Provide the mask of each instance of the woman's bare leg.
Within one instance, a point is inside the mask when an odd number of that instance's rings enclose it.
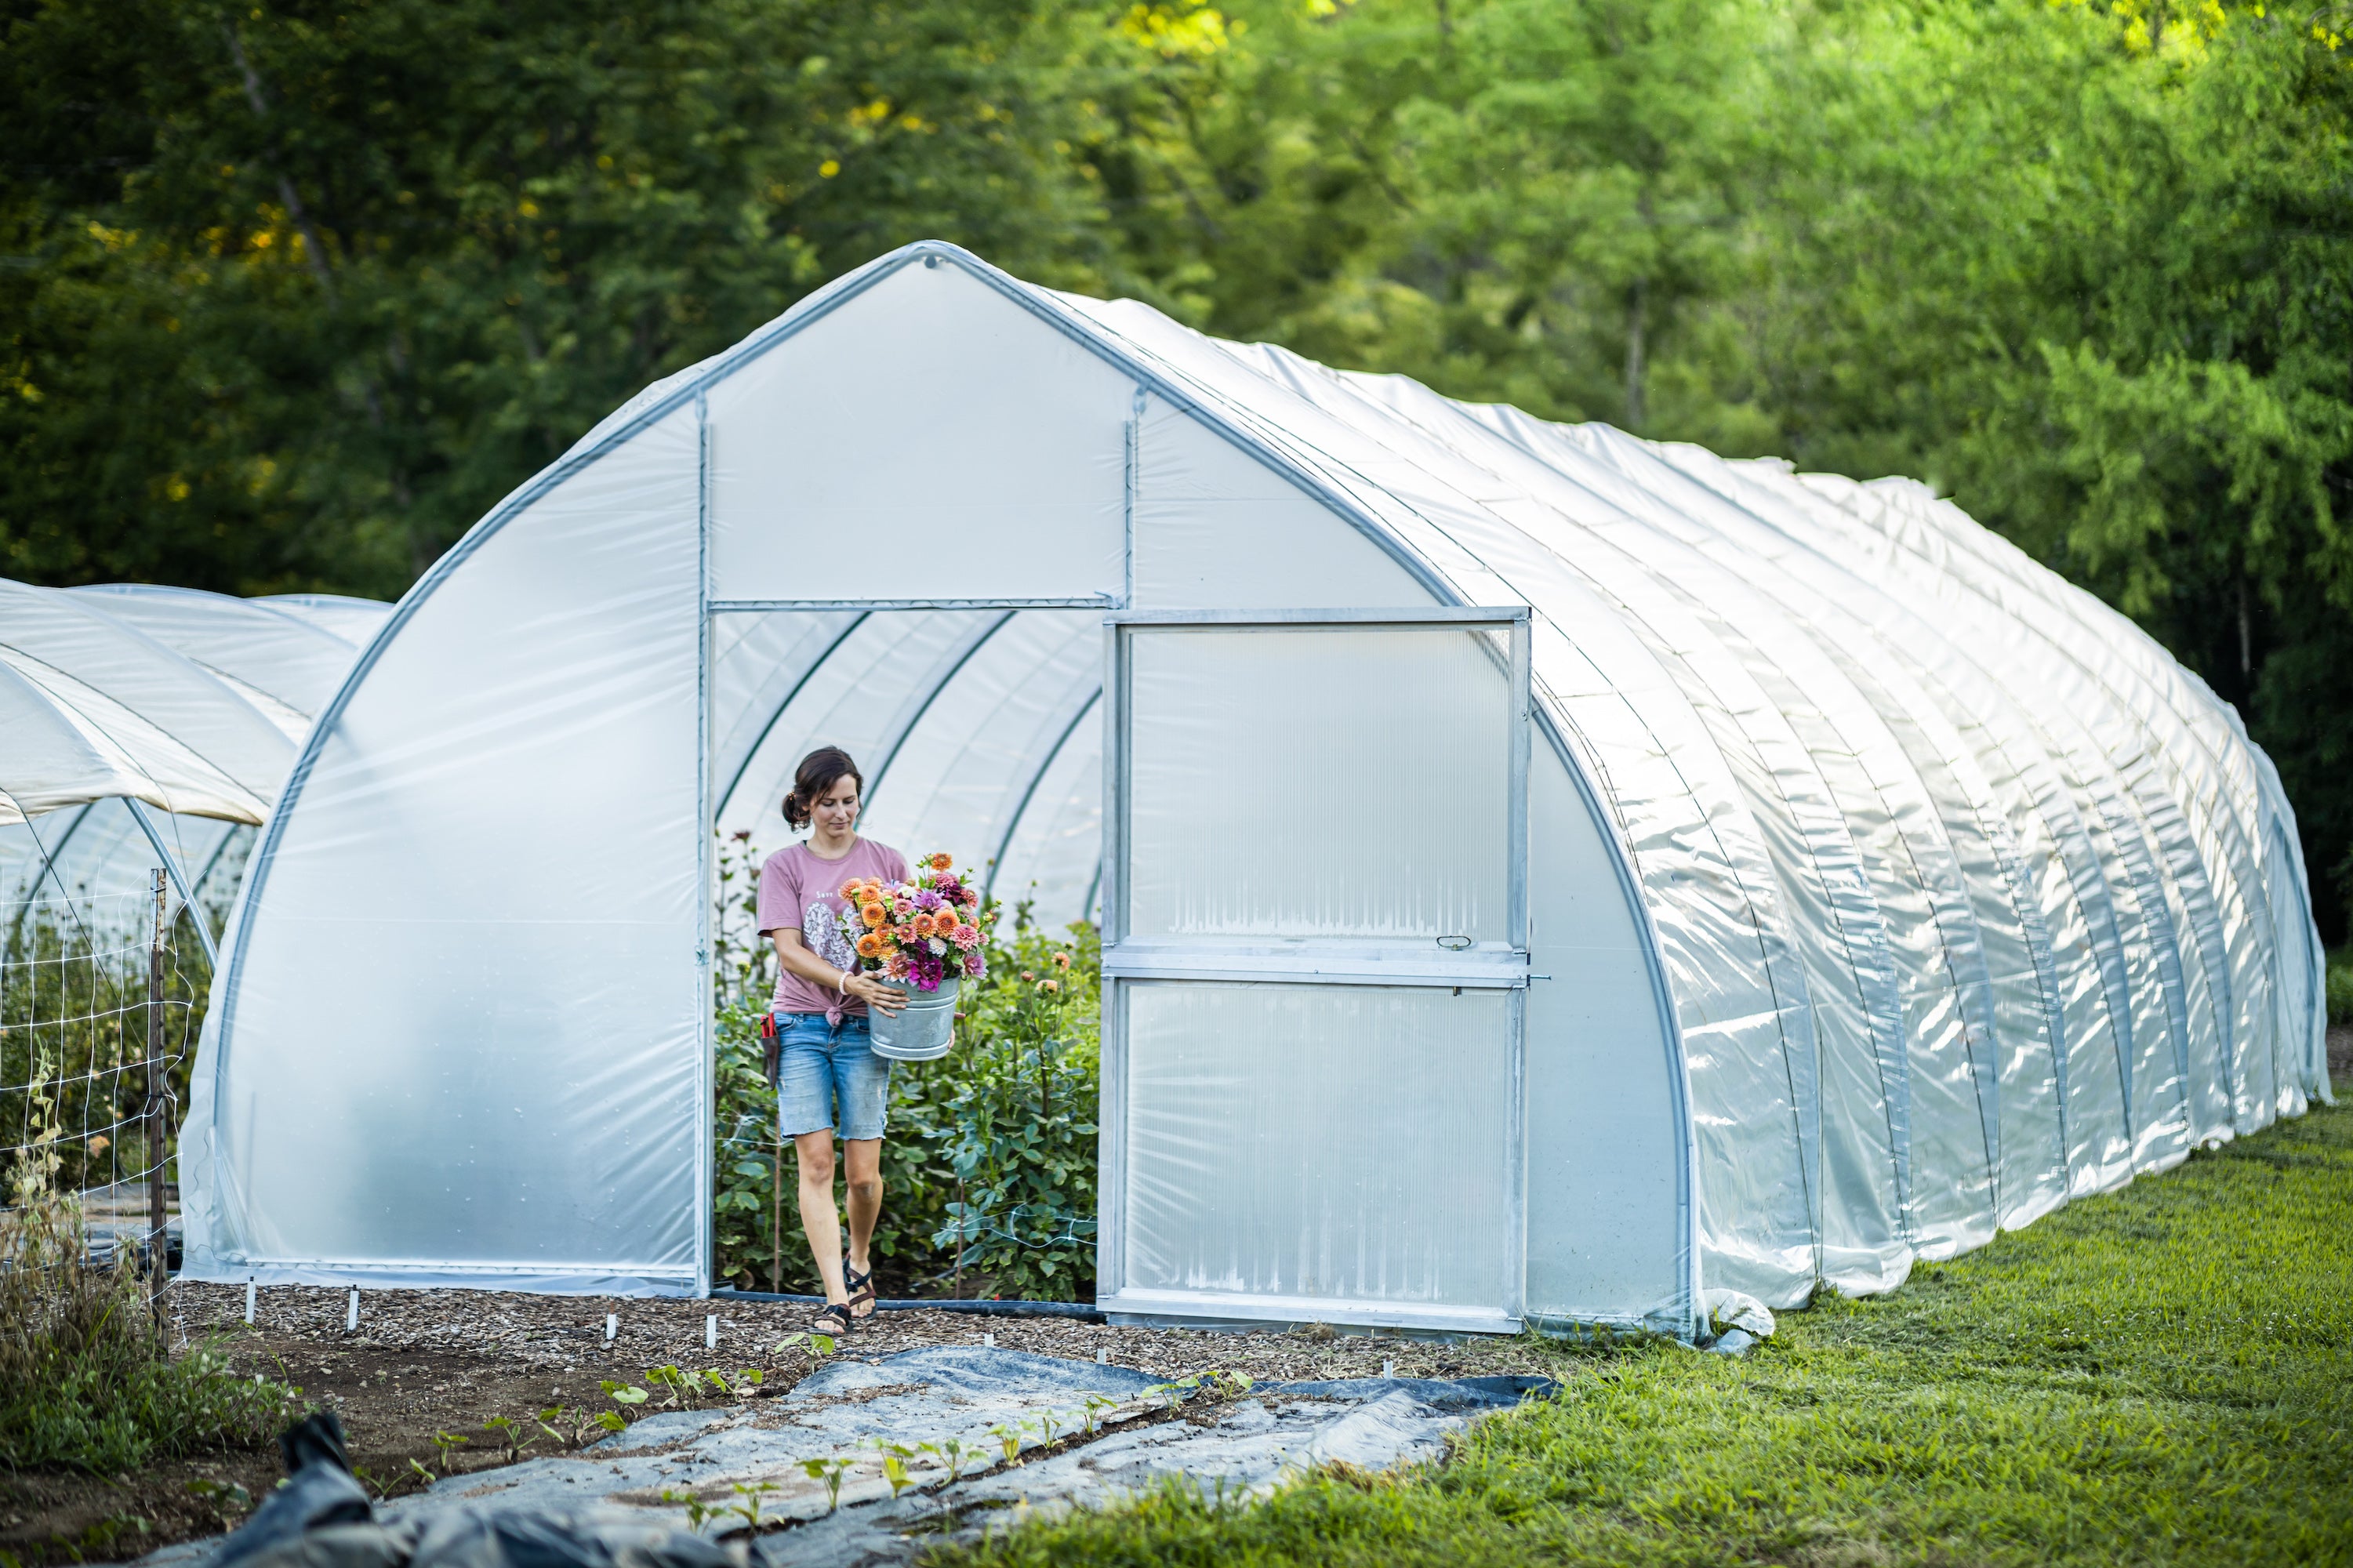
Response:
[[[879,1217],[883,1186],[880,1173],[880,1139],[844,1140],[844,1158],[849,1233],[849,1267],[862,1274],[871,1273],[870,1243]],[[876,1308],[870,1302],[859,1316],[870,1316]]]
[[[829,1128],[795,1137],[798,1171],[797,1194],[800,1217],[828,1302],[846,1303],[849,1298],[843,1276],[839,1215],[832,1194],[835,1164],[833,1131]],[[851,1214],[856,1223],[856,1190],[853,1178]],[[874,1217],[871,1210],[866,1222],[870,1237]],[[862,1251],[863,1240],[852,1244]]]

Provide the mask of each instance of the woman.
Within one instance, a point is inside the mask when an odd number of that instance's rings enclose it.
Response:
[[[902,992],[856,971],[855,954],[839,919],[847,906],[839,889],[855,879],[906,881],[909,868],[899,852],[855,835],[863,777],[845,752],[827,746],[803,758],[782,808],[788,826],[811,835],[769,858],[761,869],[757,904],[758,929],[774,942],[780,966],[773,1005],[778,1036],[779,1133],[793,1139],[797,1154],[799,1214],[827,1295],[811,1331],[840,1335],[876,1309],[870,1247],[883,1193],[879,1166],[891,1064],[870,1049],[870,1007],[892,1015],[906,1004]],[[836,1131],[844,1142],[849,1240],[845,1261],[833,1190]]]

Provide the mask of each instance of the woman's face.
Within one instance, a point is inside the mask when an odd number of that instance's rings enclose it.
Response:
[[[812,806],[812,821],[818,830],[828,837],[840,837],[851,832],[860,809],[859,784],[854,775],[844,774],[821,792]]]

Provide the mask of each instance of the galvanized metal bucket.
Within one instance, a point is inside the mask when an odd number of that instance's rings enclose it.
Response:
[[[894,1016],[886,1016],[879,1007],[870,1010],[870,1043],[874,1055],[892,1060],[932,1060],[946,1055],[951,1047],[960,977],[945,978],[936,992],[923,992],[890,980],[881,983],[903,993],[909,998],[905,1008]]]

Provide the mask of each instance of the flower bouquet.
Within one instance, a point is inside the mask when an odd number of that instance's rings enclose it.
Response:
[[[871,1045],[877,1054],[892,1059],[929,1059],[945,1054],[952,1041],[955,998],[962,977],[980,978],[986,972],[986,931],[995,913],[982,910],[978,892],[955,872],[950,856],[936,853],[916,861],[913,879],[898,883],[863,878],[844,884],[839,892],[849,907],[840,918],[860,969],[908,992],[908,1005],[892,1017],[875,1011],[871,1020]]]

